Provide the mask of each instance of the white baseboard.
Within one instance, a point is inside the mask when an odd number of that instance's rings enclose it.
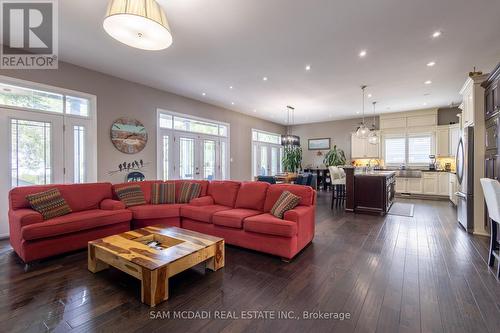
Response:
[[[8,239],[9,238],[9,234],[8,233],[6,234],[0,234],[0,240]]]

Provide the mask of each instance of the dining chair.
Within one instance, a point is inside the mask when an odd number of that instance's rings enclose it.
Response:
[[[500,278],[500,245],[498,239],[498,224],[500,224],[500,184],[497,180],[486,178],[481,178],[480,180],[482,187],[490,220],[490,225],[491,233],[490,246],[488,258],[488,265],[493,268],[495,259],[496,258],[498,262],[497,273],[497,278]]]
[[[332,192],[331,209],[333,209],[334,201],[336,201],[336,204],[339,205],[343,203],[345,199],[345,192],[346,178],[344,170],[335,166],[330,166],[329,171],[331,180]]]
[[[266,183],[272,184],[276,184],[276,178],[273,176],[258,176],[257,179],[257,181],[268,182]]]

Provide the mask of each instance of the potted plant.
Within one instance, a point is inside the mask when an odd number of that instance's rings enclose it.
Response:
[[[323,160],[323,164],[324,163],[326,167],[333,166],[338,166],[345,165],[346,161],[346,159],[345,154],[343,150],[336,147],[338,146],[334,145],[333,149],[330,150],[325,156]]]
[[[285,172],[289,172],[296,173],[301,168],[302,156],[302,148],[299,146],[285,146],[284,148],[282,164],[283,164],[283,168]]]

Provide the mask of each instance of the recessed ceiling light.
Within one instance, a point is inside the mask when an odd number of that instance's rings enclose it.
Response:
[[[265,76],[261,79],[264,81],[267,81],[268,79],[269,78]]]
[[[428,80],[423,83],[427,85],[428,85],[432,83],[432,81],[430,80]]]
[[[255,109],[252,111],[255,113],[258,111]]]
[[[359,54],[359,57],[365,57],[367,55],[367,51],[365,50],[361,50]]]
[[[310,71],[311,69],[311,65],[306,65],[305,69],[306,71]]]
[[[424,101],[423,106],[426,106],[427,104],[427,102],[425,102]]]
[[[201,94],[204,96],[206,96],[206,93],[204,92]]]
[[[357,111],[356,114],[360,114],[360,111]]]
[[[233,89],[233,86],[229,86],[229,89]]]
[[[372,94],[368,94],[367,97],[370,98],[372,97]]]
[[[231,102],[231,105],[235,105],[235,103],[233,102]]]
[[[428,67],[432,67],[435,66],[436,62],[434,61],[432,61],[428,63],[427,64]]]
[[[441,36],[442,34],[442,32],[438,30],[439,31],[435,31],[432,35],[433,38],[437,38]]]

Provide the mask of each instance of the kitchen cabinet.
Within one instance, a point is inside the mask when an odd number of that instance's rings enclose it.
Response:
[[[437,194],[441,196],[449,196],[449,185],[450,187],[449,180],[449,174],[446,172],[438,172],[437,174],[438,192]]]
[[[451,156],[455,157],[456,155],[457,150],[460,137],[460,129],[458,124],[456,125],[450,125],[449,128],[449,146],[450,152],[449,156]]]
[[[456,206],[457,204],[457,197],[455,193],[457,192],[457,183],[456,174],[452,173],[448,173],[449,183],[449,198],[452,203]]]
[[[500,63],[491,73],[487,80],[481,85],[485,88],[485,93],[484,98],[485,106],[484,111],[486,121],[500,112],[500,92],[499,94],[500,86]]]
[[[430,195],[437,195],[438,193],[438,176],[436,172],[423,172],[422,175],[423,190],[423,194]]]
[[[490,119],[486,122],[485,135],[485,148],[487,153],[489,152],[496,153],[499,146],[500,137],[499,139],[500,133],[500,117],[495,117]]]
[[[353,133],[351,137],[351,159],[365,159],[369,158],[372,159],[376,159],[380,158],[380,143],[374,144],[369,143],[367,139],[363,139],[359,138]]]
[[[450,132],[448,126],[439,126],[436,132],[436,155],[439,157],[445,157],[450,156]]]
[[[484,110],[484,100],[485,96],[483,87],[480,86],[487,77],[486,73],[482,75],[476,75],[468,78],[461,90],[460,93],[463,99],[462,102],[463,107],[462,112],[462,119],[463,127],[473,126],[475,122],[476,112],[480,112],[481,114],[480,118],[483,118]]]
[[[406,178],[408,179],[407,184],[407,189],[408,193],[413,194],[419,194],[423,193],[422,182],[422,178]]]
[[[395,186],[395,192],[398,193],[407,193],[407,178],[396,177]]]

